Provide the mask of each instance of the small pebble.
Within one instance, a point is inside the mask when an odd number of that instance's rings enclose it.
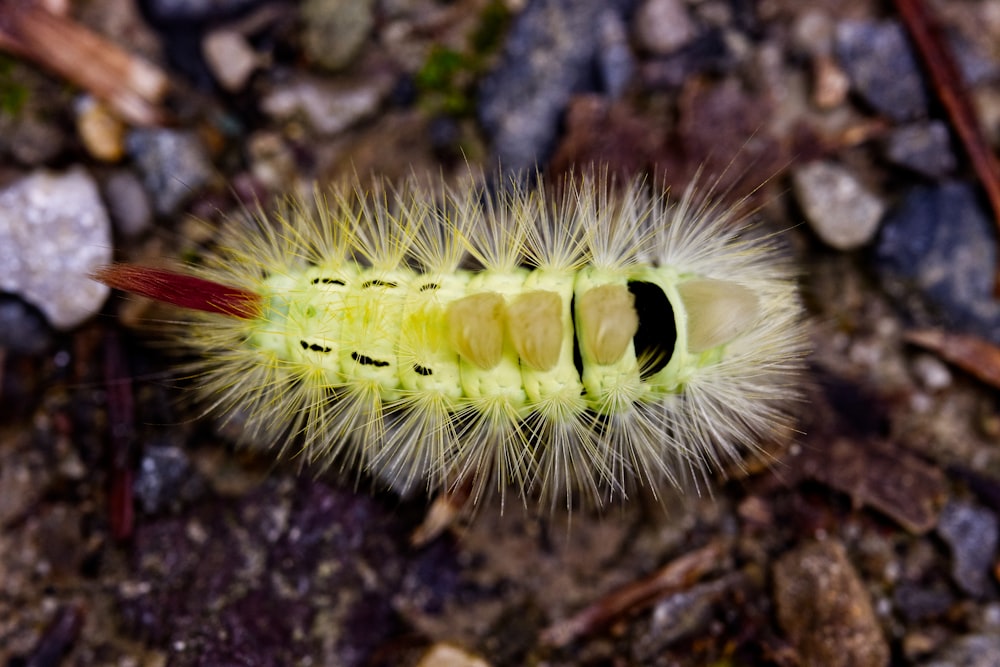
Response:
[[[957,501],[948,504],[940,514],[937,532],[950,547],[952,554],[952,577],[962,590],[970,595],[981,598],[996,592],[990,580],[990,575],[996,555],[998,540],[998,529],[996,516],[985,508]]]
[[[829,110],[838,107],[845,102],[850,86],[850,82],[846,74],[839,66],[833,58],[827,55],[819,55],[813,59],[813,79],[812,102],[818,109]]]
[[[182,449],[177,447],[160,445],[145,448],[133,487],[133,491],[143,510],[148,514],[155,514],[195,498],[207,491],[207,482],[194,468],[188,456]]]
[[[153,220],[153,214],[149,197],[139,179],[132,171],[120,170],[110,174],[104,184],[104,193],[109,212],[117,230],[124,236],[130,238],[136,237],[150,228]]]
[[[87,95],[78,99],[75,110],[77,131],[88,153],[97,159],[108,162],[115,162],[121,159],[125,151],[124,140],[125,124],[101,102],[91,96]]]
[[[633,19],[635,36],[638,46],[654,55],[667,55],[685,46],[696,36],[697,29],[688,12],[687,6],[679,0],[645,0],[635,12]]]
[[[490,663],[479,656],[468,652],[461,648],[450,644],[438,643],[431,647],[421,658],[416,667],[489,667]]]
[[[141,174],[147,191],[152,198],[156,212],[165,216],[173,214],[190,198],[214,177],[214,169],[203,145],[196,135],[192,132],[158,128],[142,128],[133,130],[127,137],[127,147]]]
[[[957,160],[951,144],[950,134],[945,124],[940,121],[930,121],[893,128],[886,142],[885,155],[890,161],[932,179],[939,179],[954,171],[957,165]]]
[[[837,164],[829,162],[813,162],[794,169],[792,176],[797,198],[812,228],[825,243],[839,250],[852,250],[867,244],[875,235],[886,207],[881,200],[866,189],[850,171]]]
[[[730,577],[697,585],[669,596],[656,604],[648,622],[644,621],[633,628],[636,632],[629,642],[635,664],[655,664],[657,656],[664,655],[669,646],[686,638],[703,635],[716,616],[716,609],[725,592],[739,585]]]
[[[304,0],[300,6],[300,16],[303,23],[302,32],[302,40],[305,51],[314,62],[331,70],[339,70],[349,64],[358,53],[372,30],[374,23],[374,0]]]
[[[941,360],[931,355],[921,354],[913,361],[912,368],[915,377],[924,388],[931,391],[940,391],[950,386],[952,381],[951,371]]]
[[[250,170],[254,178],[272,192],[278,192],[292,189],[298,170],[294,152],[279,133],[266,130],[260,130],[249,136],[246,141],[246,149]]]
[[[854,90],[876,111],[896,121],[909,121],[927,116],[928,100],[921,73],[902,27],[894,21],[873,22],[869,21],[844,21],[837,25],[835,40],[835,53],[850,78]]]
[[[301,77],[284,84],[278,85],[265,96],[261,103],[264,112],[277,119],[286,121],[301,115],[317,132],[328,135],[336,134],[373,115],[392,87],[391,78],[383,76],[376,76],[350,81],[332,81]]]
[[[792,46],[803,53],[815,56],[826,56],[831,54],[833,50],[835,23],[827,12],[817,9],[807,9],[803,8],[794,21],[790,35]]]
[[[202,52],[208,65],[219,84],[228,91],[235,92],[243,89],[253,73],[261,63],[261,58],[250,45],[244,35],[231,29],[221,28],[207,33],[202,42]]]
[[[76,167],[62,174],[38,171],[9,185],[0,192],[0,289],[16,294],[38,307],[55,328],[70,329],[91,316],[101,307],[109,292],[108,288],[89,279],[88,275],[99,266],[109,263],[112,258],[111,226],[93,178],[82,168]]]

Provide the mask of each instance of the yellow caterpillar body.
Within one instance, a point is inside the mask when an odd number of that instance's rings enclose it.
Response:
[[[412,184],[366,192],[351,184],[259,220],[254,231],[230,225],[221,252],[194,272],[199,278],[250,293],[256,305],[242,313],[196,312],[184,328],[183,343],[197,354],[193,372],[201,381],[198,390],[214,411],[245,413],[249,435],[287,449],[297,446],[308,461],[367,472],[401,490],[421,484],[432,491],[471,480],[477,500],[484,490],[513,488],[520,496],[601,501],[643,485],[676,484],[758,448],[772,430],[784,426],[803,347],[800,307],[786,261],[768,239],[748,236],[734,226],[735,213],[698,199],[691,189],[673,204],[639,182],[620,187],[596,175],[564,182],[557,196],[511,182],[497,194],[481,188],[429,191]]]

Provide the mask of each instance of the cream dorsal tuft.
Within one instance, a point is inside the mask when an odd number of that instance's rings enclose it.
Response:
[[[687,332],[688,350],[693,353],[699,353],[731,342],[752,328],[760,318],[761,310],[759,298],[748,288],[736,282],[714,279],[695,279],[680,284],[677,288],[683,302],[687,318]]]

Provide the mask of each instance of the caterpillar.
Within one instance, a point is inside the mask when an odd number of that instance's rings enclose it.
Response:
[[[244,431],[253,441],[275,442],[281,454],[295,450],[310,463],[368,474],[402,492],[421,486],[432,493],[472,482],[477,503],[487,492],[512,490],[522,500],[605,503],[644,487],[682,486],[757,450],[778,430],[786,428],[804,348],[801,310],[791,270],[774,236],[752,235],[736,212],[689,187],[674,201],[641,180],[626,184],[597,172],[566,179],[553,189],[511,177],[500,188],[378,183],[365,190],[355,180],[250,216],[251,224],[226,224],[218,252],[184,272],[117,263],[98,270],[94,280],[177,306],[188,314],[176,335],[196,358],[187,369],[210,412],[247,415]]]

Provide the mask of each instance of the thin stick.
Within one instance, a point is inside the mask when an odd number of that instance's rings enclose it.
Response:
[[[930,77],[935,91],[951,121],[991,205],[998,231],[998,244],[1000,244],[1000,170],[997,159],[987,142],[963,81],[962,76],[940,26],[923,0],[895,0],[896,7],[912,39]],[[997,264],[994,286],[994,295],[1000,297],[1000,262]]]
[[[167,92],[170,81],[167,74],[155,65],[126,51],[112,42],[65,16],[54,13],[35,0],[0,0],[0,49],[34,61],[83,89],[106,101],[127,121],[141,125],[158,125],[164,122],[165,114],[160,105]]]

